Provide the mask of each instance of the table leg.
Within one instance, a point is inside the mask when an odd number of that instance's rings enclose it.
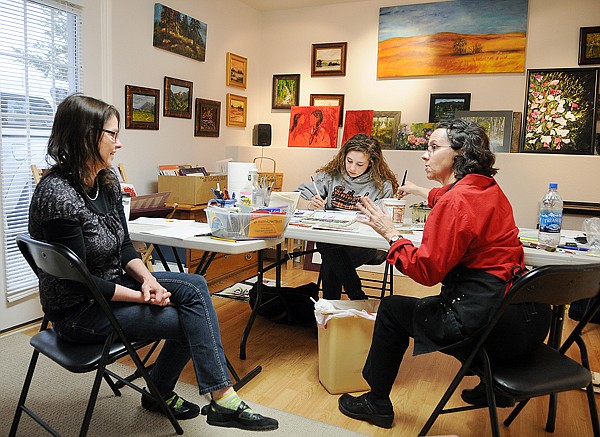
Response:
[[[248,322],[244,330],[241,341],[240,346],[240,359],[245,360],[246,358],[246,344],[253,324],[262,301],[262,294],[263,278],[264,270],[263,272],[264,262],[264,255],[261,249],[258,253],[258,272],[256,286],[257,284],[257,297]]]

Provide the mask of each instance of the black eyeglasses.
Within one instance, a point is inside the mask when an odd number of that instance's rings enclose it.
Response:
[[[117,142],[119,134],[119,132],[106,129],[102,129],[102,131],[108,134],[112,138],[113,142]]]

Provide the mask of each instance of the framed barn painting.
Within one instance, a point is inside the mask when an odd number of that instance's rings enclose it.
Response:
[[[527,83],[523,121],[521,152],[529,152],[559,154],[593,154],[596,122],[595,118],[598,89],[598,68],[566,68],[564,69],[530,69],[527,73]]]
[[[423,3],[380,8],[379,19],[377,66],[377,78],[388,78],[416,76],[460,74],[519,73],[525,71],[525,55],[528,9],[528,0],[496,0],[492,1],[470,0],[455,0],[451,1]]]
[[[233,126],[246,127],[247,113],[247,97],[233,94],[227,93],[227,97],[226,101],[227,107],[227,111],[226,126]]]

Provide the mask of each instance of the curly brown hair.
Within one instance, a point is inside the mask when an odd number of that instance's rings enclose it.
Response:
[[[384,182],[387,180],[391,182],[394,194],[398,190],[399,186],[396,176],[388,166],[383,156],[381,146],[378,140],[365,134],[357,134],[350,138],[340,149],[337,155],[328,163],[315,171],[322,172],[333,176],[337,174],[343,174],[345,171],[345,162],[347,154],[352,151],[356,151],[364,153],[369,158],[369,167],[367,171],[370,171],[372,177],[376,184],[377,188],[383,191]]]

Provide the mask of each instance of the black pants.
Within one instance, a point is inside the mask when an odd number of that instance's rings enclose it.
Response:
[[[350,299],[354,300],[365,299],[367,298],[362,289],[361,281],[356,271],[357,267],[375,262],[379,257],[379,250],[358,247],[344,246],[340,246],[324,243],[316,243],[322,258],[320,271],[323,293],[323,298],[331,300],[337,300],[341,298],[342,286]]]
[[[388,399],[404,355],[409,345],[409,339],[414,336],[413,329],[413,313],[419,298],[404,296],[390,296],[383,299],[378,310],[371,347],[363,371],[363,376],[370,386],[372,394],[381,399]],[[500,358],[504,360],[517,359],[521,355],[528,352],[532,347],[544,341],[549,329],[551,314],[550,306],[537,304],[526,312],[522,304],[510,306],[491,334],[486,349],[492,360]]]

